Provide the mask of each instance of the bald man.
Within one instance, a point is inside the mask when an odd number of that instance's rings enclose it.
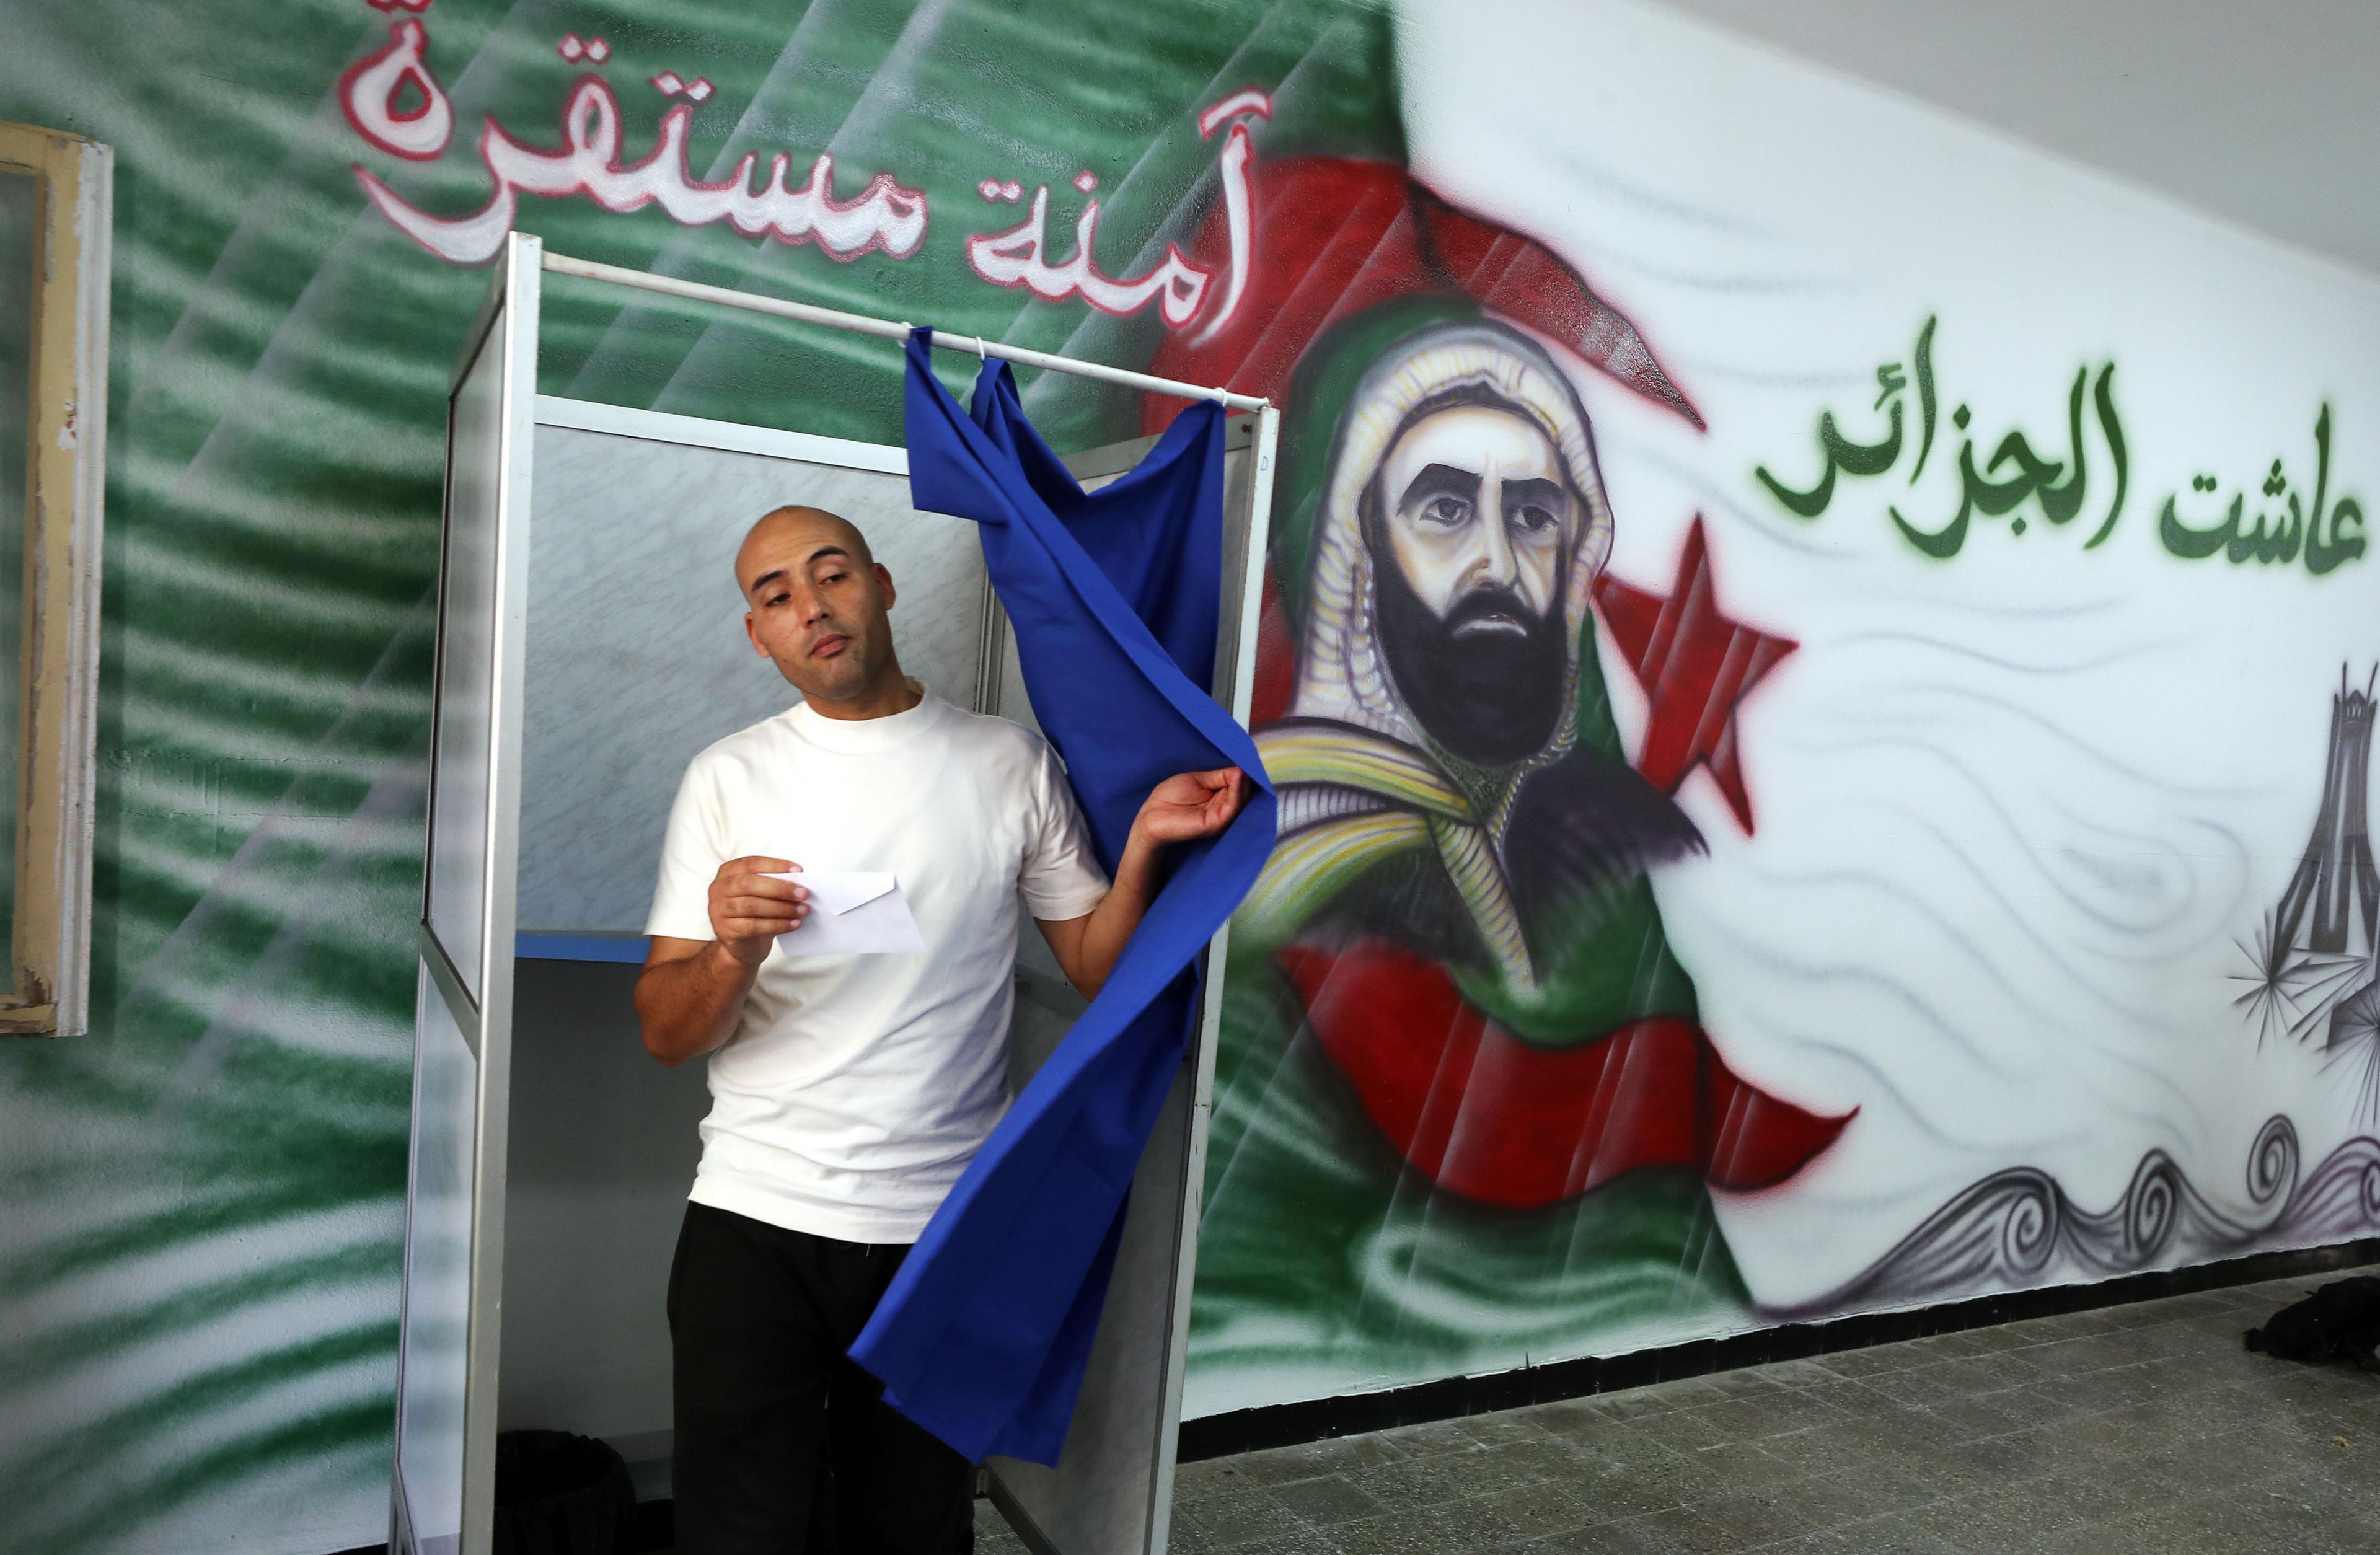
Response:
[[[961,711],[902,673],[890,632],[895,584],[856,528],[833,514],[798,505],[771,511],[750,530],[735,561],[749,641],[805,698],[791,709],[715,744],[691,762],[670,817],[650,929],[652,946],[635,994],[647,1048],[668,1066],[707,1052],[712,1102],[667,1297],[674,1353],[676,1548],[685,1555],[775,1555],[817,1549],[941,1554],[972,1549],[972,1466],[880,1401],[877,1383],[844,1356],[913,1243],[1007,1107],[1006,1051],[1021,896],[1069,979],[1087,997],[1103,983],[1151,897],[1162,847],[1220,832],[1242,808],[1246,780],[1236,769],[1181,774],[1157,786],[1138,813],[1111,885],[1102,875],[1060,764],[1044,741],[1014,723]],[[918,955],[801,955],[805,869],[894,873],[929,949]]]

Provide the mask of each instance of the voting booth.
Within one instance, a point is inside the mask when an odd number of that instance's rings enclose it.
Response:
[[[799,697],[744,639],[731,557],[746,528],[768,508],[795,502],[837,511],[857,525],[900,587],[891,626],[905,669],[956,706],[1035,722],[972,522],[911,509],[905,450],[538,395],[540,287],[552,272],[899,340],[909,327],[567,260],[516,234],[500,261],[451,382],[450,407],[392,1507],[392,1549],[405,1555],[484,1555],[491,1546],[497,1433],[543,1427],[602,1438],[624,1453],[641,1500],[667,1496],[672,1403],[664,1288],[708,1099],[701,1063],[664,1071],[643,1051],[631,1000],[668,808],[688,759],[710,742],[783,710]],[[1222,958],[1211,952],[1206,1004],[1140,1167],[1087,1377],[1057,1466],[991,1460],[990,1493],[1027,1541],[1056,1555],[1112,1555],[1165,1549]],[[967,349],[1147,389],[1222,398],[1242,409],[1227,445],[1224,580],[1214,695],[1244,724],[1247,717],[1276,419],[1269,405],[1099,366],[970,340]],[[1029,929],[1018,956],[1011,1078],[1019,1089],[1084,1006]],[[1150,439],[1068,457],[1087,487],[1133,468]]]

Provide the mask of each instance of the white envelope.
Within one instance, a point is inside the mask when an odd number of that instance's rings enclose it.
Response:
[[[840,954],[922,953],[927,948],[894,874],[887,872],[846,871],[795,871],[772,876],[800,883],[808,893],[808,915],[798,928],[776,938],[781,952],[789,956]]]

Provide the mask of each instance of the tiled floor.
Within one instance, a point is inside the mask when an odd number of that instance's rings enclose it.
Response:
[[[2188,1552],[2380,1552],[2380,1379],[2346,1366],[2299,1367],[2243,1352],[2240,1333],[2328,1276],[2292,1280],[1980,1330],[1561,1403],[1185,1465],[1179,1476],[1172,1549],[1179,1555],[1402,1555],[1761,1550],[1879,1555],[1951,1551]],[[978,1548],[986,1555],[1013,1555],[1024,1548],[984,1503]]]

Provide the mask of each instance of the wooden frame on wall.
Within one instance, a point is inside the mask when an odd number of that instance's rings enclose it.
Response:
[[[19,656],[13,940],[6,985],[0,987],[0,1032],[63,1036],[81,1034],[88,1027],[95,741],[109,311],[113,154],[110,147],[63,132],[0,122],[0,173],[32,177],[38,190],[38,238],[31,289],[23,611]]]

